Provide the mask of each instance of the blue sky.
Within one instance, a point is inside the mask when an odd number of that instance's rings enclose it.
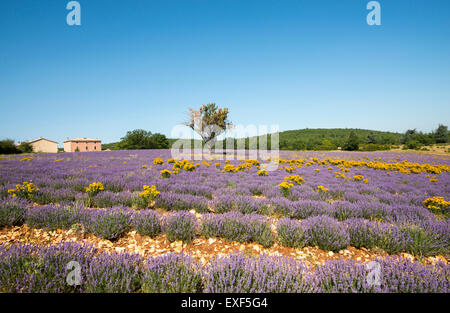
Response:
[[[10,138],[20,141],[42,136],[61,142],[67,137],[96,137],[105,142],[117,141],[129,130],[141,128],[170,135],[173,127],[185,120],[187,109],[212,101],[231,110],[230,118],[236,124],[279,124],[281,130],[308,128],[363,128],[404,132],[409,127],[429,132],[440,123],[450,124],[450,0],[381,0],[381,26],[369,26],[366,22],[368,0],[270,0],[206,0],[202,1],[178,0],[133,0],[127,1],[81,0],[81,26],[67,26],[66,21],[66,0],[16,0],[0,2],[0,99],[1,111],[0,138]]]

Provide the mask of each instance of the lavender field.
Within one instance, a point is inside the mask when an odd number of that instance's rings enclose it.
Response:
[[[266,169],[267,160],[224,160],[222,155],[214,155],[207,159],[185,161],[173,159],[169,150],[130,150],[77,153],[0,156],[0,291],[5,292],[393,292],[449,292],[450,226],[448,221],[450,202],[450,157],[441,155],[385,152],[380,153],[334,152],[281,152],[280,158],[269,160],[279,166],[274,172]],[[71,260],[80,263],[81,282],[69,286],[65,281],[69,271],[66,266]],[[377,266],[376,280],[368,279],[373,273],[373,263]]]

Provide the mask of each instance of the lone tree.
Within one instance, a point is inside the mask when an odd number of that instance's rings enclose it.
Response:
[[[209,149],[211,149],[220,135],[232,127],[231,123],[228,119],[228,108],[218,108],[215,103],[210,103],[202,105],[199,110],[195,110],[189,107],[189,121],[184,124],[189,127],[200,135],[205,143],[205,146]]]

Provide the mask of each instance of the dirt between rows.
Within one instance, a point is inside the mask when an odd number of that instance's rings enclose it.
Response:
[[[310,266],[314,267],[328,260],[336,260],[340,259],[351,260],[358,262],[368,262],[377,257],[384,257],[389,256],[385,251],[375,249],[371,250],[363,248],[359,249],[348,247],[336,253],[323,250],[317,247],[291,248],[281,246],[276,243],[271,248],[264,248],[260,244],[231,242],[220,238],[196,238],[192,243],[184,244],[180,241],[170,242],[165,235],[160,235],[154,238],[139,235],[136,231],[130,231],[116,241],[106,240],[91,234],[69,230],[62,230],[46,231],[42,229],[30,228],[26,225],[11,227],[6,227],[0,230],[0,243],[9,244],[25,243],[43,245],[52,245],[64,242],[75,242],[83,244],[91,244],[103,251],[112,252],[122,252],[137,253],[145,257],[159,256],[170,252],[190,254],[205,265],[214,257],[226,256],[234,252],[241,252],[249,256],[256,256],[264,253],[270,255],[279,255],[299,259]],[[411,260],[431,264],[441,260],[448,264],[449,260],[442,256],[438,256],[419,259],[407,253],[401,253],[400,256]]]

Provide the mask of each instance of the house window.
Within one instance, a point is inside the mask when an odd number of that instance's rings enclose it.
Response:
[[[94,146],[94,150],[96,150],[96,146]]]
[[[86,146],[86,152],[88,150],[88,146]]]

